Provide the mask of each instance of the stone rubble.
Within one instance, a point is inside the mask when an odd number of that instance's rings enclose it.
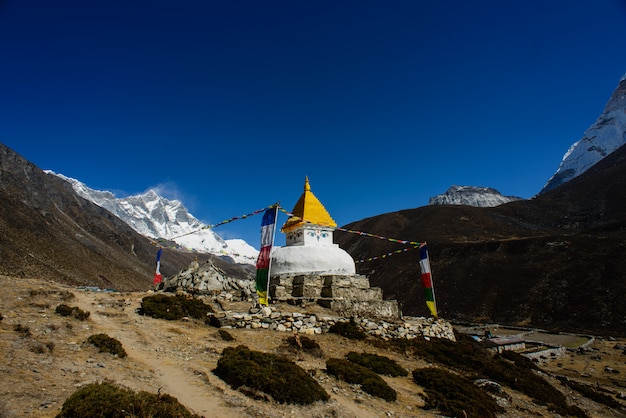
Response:
[[[255,284],[253,280],[241,279],[232,277],[208,260],[202,265],[197,261],[192,262],[187,269],[182,271],[176,275],[164,279],[162,283],[159,285],[158,290],[169,292],[182,291],[192,294],[207,294],[218,293],[222,291],[235,291],[242,292],[244,297],[249,297],[255,290]]]

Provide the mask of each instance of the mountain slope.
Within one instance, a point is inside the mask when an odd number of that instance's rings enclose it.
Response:
[[[568,181],[584,172],[599,161],[626,143],[626,73],[620,80],[616,89],[609,100],[602,113],[596,121],[584,134],[582,138],[571,146],[564,156],[557,171],[549,180],[543,188],[542,193]]]
[[[385,214],[349,224],[345,228],[399,239],[428,242],[438,304],[442,317],[464,321],[496,322],[508,324],[529,324],[533,326],[564,330],[626,334],[626,193],[622,185],[626,182],[626,147],[623,146],[580,176],[531,200],[518,201],[492,208],[479,208],[460,206],[429,206]],[[421,284],[417,251],[409,251],[397,255],[357,264],[357,271],[370,277],[372,285],[382,287],[386,298],[397,298],[403,305],[403,313],[410,315],[427,315]],[[398,244],[366,238],[338,231],[335,240],[357,260],[372,258],[404,247]]]
[[[108,210],[132,227],[136,231],[145,236],[154,239],[163,239],[175,241],[182,248],[230,258],[235,262],[246,264],[254,264],[258,255],[258,251],[243,240],[224,240],[196,218],[190,214],[183,204],[177,200],[170,200],[158,195],[153,189],[141,194],[118,199],[110,192],[91,189],[81,182],[57,173],[50,172],[69,182],[77,193],[84,198]]]
[[[0,212],[0,273],[8,275],[49,279],[73,285],[90,285],[121,290],[143,290],[151,285],[154,272],[156,248],[147,238],[139,234],[110,212],[77,195],[69,184],[56,176],[47,174],[4,145],[0,143],[0,198],[3,208]],[[165,248],[160,268],[164,275],[172,275],[186,267],[198,255]],[[233,264],[214,260],[220,267],[238,277],[249,277],[251,272],[241,269],[234,271]]]

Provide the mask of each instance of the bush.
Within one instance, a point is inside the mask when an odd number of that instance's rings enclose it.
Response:
[[[122,345],[120,341],[105,334],[94,334],[88,338],[87,342],[93,345],[99,349],[99,352],[105,352],[110,353],[116,355],[120,358],[123,358],[127,356],[127,354]]]
[[[500,354],[503,358],[514,362],[516,366],[520,367],[534,370],[541,371],[541,370],[531,359],[516,352],[509,350],[505,350]]]
[[[214,315],[209,315],[205,320],[205,324],[212,326],[216,328],[221,328],[222,324],[220,320]]]
[[[233,341],[236,339],[227,331],[219,328],[218,333],[222,339],[222,340],[227,341]]]
[[[327,372],[346,382],[351,383],[360,384],[363,391],[373,396],[379,397],[388,401],[395,401],[397,398],[397,392],[387,384],[379,375],[367,368],[357,364],[355,364],[343,359],[331,358],[326,361],[326,368]]]
[[[479,377],[497,381],[532,398],[538,404],[548,406],[550,410],[560,414],[581,417],[587,416],[581,409],[575,406],[568,406],[564,395],[547,381],[533,371],[540,370],[532,361],[527,361],[520,355],[516,353],[506,352],[502,355],[495,355],[469,336],[462,334],[455,334],[457,341],[433,338],[429,341],[416,339],[403,341],[395,340],[389,343],[404,352],[412,352],[431,362],[435,362],[465,373],[470,373]],[[513,360],[507,360],[504,356]]]
[[[94,383],[82,387],[72,394],[64,403],[61,411],[57,418],[68,418],[72,417],[91,418],[106,417],[110,418],[137,417],[170,417],[199,418],[199,416],[191,413],[172,396],[165,394],[152,394],[144,391],[136,392],[107,383]]]
[[[368,335],[360,329],[356,324],[352,318],[349,322],[338,322],[334,324],[330,327],[328,332],[337,334],[350,339],[361,340],[365,339]]]
[[[199,299],[188,298],[183,295],[170,296],[163,294],[155,294],[143,298],[138,313],[156,318],[170,320],[178,320],[184,317],[191,317],[197,319],[206,319],[207,314],[214,311],[210,306],[205,304]]]
[[[16,324],[13,329],[17,332],[20,333],[23,338],[28,337],[30,337],[32,334],[29,327],[28,326],[24,326],[21,324]]]
[[[423,387],[426,395],[425,409],[437,409],[444,415],[455,417],[473,417],[496,418],[497,414],[504,411],[493,398],[475,386],[469,380],[442,369],[434,368],[426,368],[413,371],[413,378],[416,383]]]
[[[71,316],[77,319],[82,321],[86,319],[90,316],[90,312],[84,311],[77,307],[71,307],[65,304],[59,304],[54,311],[62,316]]]
[[[320,400],[327,401],[329,396],[323,388],[303,369],[293,362],[281,357],[271,354],[253,351],[241,345],[235,348],[231,347],[223,349],[222,357],[218,360],[217,367],[212,372],[235,389],[245,387],[260,391],[270,396],[276,401],[280,403],[309,404]]]
[[[316,357],[322,357],[322,351],[320,346],[317,342],[310,338],[304,335],[300,335],[296,334],[287,338],[286,339],[287,344],[293,349],[297,351],[303,351],[307,353]]]
[[[363,366],[379,374],[395,377],[398,376],[407,376],[408,372],[394,360],[387,357],[374,354],[364,353],[348,352],[347,359],[351,362]]]

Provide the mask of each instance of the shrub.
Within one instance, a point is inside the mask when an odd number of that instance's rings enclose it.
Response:
[[[349,322],[338,322],[334,324],[330,327],[328,332],[338,334],[344,337],[351,339],[362,340],[366,338],[367,334],[360,329],[356,324],[352,318]]]
[[[188,298],[183,295],[170,296],[163,294],[155,294],[143,298],[138,313],[156,318],[170,320],[179,320],[186,316],[198,319],[206,319],[207,314],[214,311],[210,306],[205,304],[199,299]]]
[[[17,332],[21,334],[22,337],[30,337],[32,334],[29,327],[28,326],[24,326],[21,324],[16,324],[13,329]]]
[[[46,352],[46,347],[42,344],[38,342],[35,342],[31,344],[29,348],[31,352],[39,354],[42,354]]]
[[[474,417],[495,418],[497,414],[505,411],[498,405],[493,398],[475,386],[469,380],[442,369],[434,368],[425,368],[413,371],[412,375],[415,382],[424,388],[426,395],[425,409],[437,409],[445,415],[456,417]]]
[[[384,356],[377,355],[377,354],[349,352],[346,358],[351,362],[363,366],[379,374],[386,375],[394,377],[399,376],[407,376],[408,372],[394,360]]]
[[[323,388],[303,369],[293,362],[281,357],[272,354],[253,351],[241,345],[237,347],[230,347],[223,349],[222,357],[218,360],[217,367],[212,372],[235,389],[246,387],[260,391],[270,396],[276,401],[282,403],[309,404],[320,400],[327,401],[329,396]]]
[[[293,349],[299,351],[303,351],[311,355],[318,357],[322,357],[322,351],[320,345],[314,340],[304,335],[299,335],[297,334],[286,338],[287,344]]]
[[[357,364],[352,363],[343,359],[331,358],[326,361],[326,368],[327,372],[346,382],[351,383],[360,384],[363,391],[373,396],[379,397],[388,401],[395,401],[397,397],[396,391],[387,384],[379,375],[367,368]]]
[[[525,361],[519,354],[506,352],[506,356],[514,361],[507,360],[503,355],[495,355],[470,337],[464,334],[455,334],[457,341],[433,338],[429,341],[416,339],[412,340],[394,341],[390,343],[403,351],[413,352],[429,361],[439,363],[459,371],[473,374],[479,377],[494,380],[513,389],[523,393],[532,398],[538,404],[548,406],[550,410],[565,415],[583,417],[587,416],[581,409],[575,406],[568,406],[564,395],[547,381],[533,371],[540,370],[532,361]]]
[[[222,339],[222,340],[227,341],[233,341],[236,339],[227,331],[219,328],[218,333]]]
[[[214,315],[209,315],[205,320],[205,324],[218,328],[221,328],[222,324],[220,320]]]
[[[54,311],[62,316],[71,316],[77,319],[82,321],[86,319],[90,316],[90,312],[84,311],[77,307],[71,307],[65,304],[59,304]]]
[[[200,416],[191,413],[175,398],[166,394],[152,394],[144,391],[136,392],[107,383],[92,383],[81,388],[74,392],[64,403],[61,411],[57,418],[68,418],[72,417],[91,418],[107,417],[111,418],[136,417],[174,417],[195,418]]]
[[[99,352],[105,352],[110,353],[124,359],[127,355],[120,341],[105,334],[94,334],[88,338],[87,342],[93,345],[99,349]]]
[[[531,359],[516,352],[509,350],[504,350],[500,355],[506,359],[514,362],[516,366],[520,367],[534,370],[541,371],[541,370]]]

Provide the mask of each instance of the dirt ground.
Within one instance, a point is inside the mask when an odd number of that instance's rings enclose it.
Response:
[[[389,417],[440,416],[434,411],[424,410],[423,390],[409,377],[384,378],[398,393],[398,401],[387,402],[362,392],[358,386],[344,383],[324,373],[326,358],[343,357],[350,351],[376,352],[394,359],[408,370],[429,366],[425,361],[389,351],[381,352],[366,342],[349,340],[330,334],[312,336],[322,346],[323,358],[292,352],[284,341],[290,334],[267,330],[228,330],[236,339],[231,342],[222,341],[216,329],[197,321],[166,321],[138,315],[136,311],[146,293],[109,293],[80,290],[41,280],[0,276],[3,291],[0,295],[0,351],[0,417],[55,417],[60,411],[64,400],[78,388],[92,382],[109,381],[134,390],[167,393],[175,397],[191,411],[207,417]],[[331,401],[308,406],[288,405],[252,399],[230,387],[212,373],[224,347],[244,344],[251,349],[285,355],[312,374],[331,396]],[[600,385],[615,393],[626,392],[626,355],[615,346],[626,342],[597,339],[586,352],[569,351],[561,357],[548,360],[542,367],[548,372],[567,376],[582,382]],[[502,417],[553,416],[546,408],[536,405],[522,394],[506,389],[511,400],[498,399],[507,411]],[[546,376],[554,385],[564,391],[570,402],[577,404],[594,417],[618,417],[624,414],[591,401],[565,388],[554,379]],[[107,353],[98,353],[96,348],[85,342],[91,334],[103,333],[120,340],[129,357],[121,359]],[[60,316],[54,312],[61,302],[91,312],[86,321]],[[275,308],[291,311],[332,314],[318,306],[298,307],[282,305]],[[244,302],[224,307],[230,310],[244,312],[251,305]]]

